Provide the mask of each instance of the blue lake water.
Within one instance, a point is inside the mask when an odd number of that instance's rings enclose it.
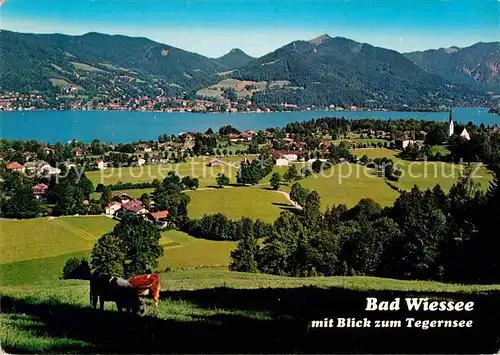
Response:
[[[136,140],[155,140],[161,133],[178,134],[185,131],[204,131],[210,127],[215,130],[221,126],[229,124],[241,130],[257,130],[272,127],[281,127],[291,122],[301,121],[323,117],[343,117],[351,119],[362,118],[387,119],[405,119],[410,118],[446,122],[448,118],[448,112],[429,113],[425,112],[388,112],[326,111],[222,114],[224,113],[203,114],[199,113],[169,113],[147,112],[113,111],[15,111],[11,112],[0,112],[0,137],[11,139],[31,139],[53,143],[57,141],[65,142],[72,139],[89,142],[95,138],[108,142],[130,142]],[[488,108],[454,108],[453,113],[455,121],[462,123],[472,122],[476,124],[495,125],[500,125],[500,116],[488,113]]]

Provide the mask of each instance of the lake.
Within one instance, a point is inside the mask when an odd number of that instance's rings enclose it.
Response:
[[[156,140],[159,135],[164,133],[176,135],[185,131],[205,131],[210,127],[214,130],[218,130],[220,126],[229,124],[241,130],[257,130],[272,127],[281,127],[291,122],[301,121],[323,117],[343,117],[351,119],[362,118],[385,119],[406,119],[410,118],[446,122],[448,118],[448,112],[390,112],[372,111],[368,112],[354,111],[316,111],[294,112],[252,113],[213,113],[209,114],[195,113],[134,112],[128,111],[12,111],[10,112],[0,112],[0,137],[11,139],[30,139],[52,143],[58,141],[65,142],[72,139],[88,142],[95,138],[107,142],[130,142],[136,140]],[[495,125],[500,123],[500,116],[488,113],[488,108],[454,108],[453,113],[455,121],[462,123],[472,122],[476,124]]]

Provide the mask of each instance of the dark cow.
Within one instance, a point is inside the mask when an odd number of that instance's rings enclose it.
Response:
[[[113,276],[99,273],[94,273],[90,279],[90,302],[92,307],[96,310],[98,297],[100,304],[100,309],[103,310],[105,301],[114,301],[120,313],[125,308],[128,312],[132,312],[142,317],[145,313],[145,304],[138,296],[137,292],[127,280]]]

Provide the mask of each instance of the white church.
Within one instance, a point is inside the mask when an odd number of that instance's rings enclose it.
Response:
[[[452,114],[452,110],[450,109],[449,119],[448,136],[451,137],[454,133],[454,122]],[[469,134],[465,127],[460,135],[460,137],[461,137],[467,140],[469,140],[471,139]]]

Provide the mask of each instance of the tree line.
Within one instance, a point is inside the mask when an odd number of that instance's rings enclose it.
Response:
[[[364,199],[352,208],[342,205],[329,207],[324,213],[320,209],[320,195],[315,191],[309,191],[299,186],[294,187],[291,196],[302,205],[303,209],[295,212],[283,212],[273,225],[268,235],[258,244],[251,219],[242,220],[243,238],[239,241],[237,249],[231,253],[231,270],[303,277],[308,276],[362,275],[408,279],[434,280],[448,282],[477,283],[492,283],[500,281],[500,266],[498,262],[497,250],[500,245],[496,219],[500,214],[500,202],[499,171],[488,190],[484,192],[471,177],[472,170],[469,166],[457,183],[446,194],[439,185],[423,191],[415,186],[409,191],[402,191],[392,207],[383,208],[371,199]]]

